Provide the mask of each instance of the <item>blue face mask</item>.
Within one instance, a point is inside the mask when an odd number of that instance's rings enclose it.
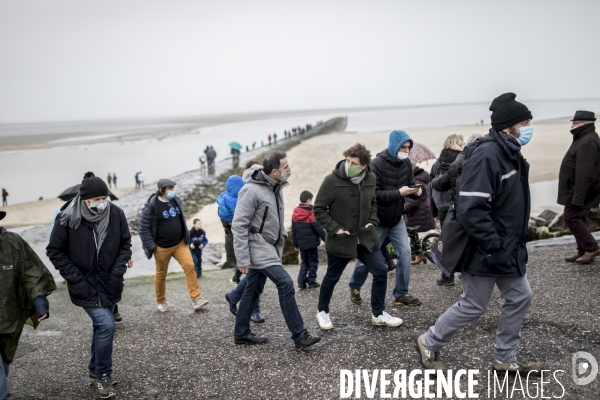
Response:
[[[165,195],[166,198],[170,200],[174,199],[176,195],[175,191],[174,190],[172,191],[167,191],[167,193]]]
[[[532,137],[533,133],[533,127],[531,126],[520,127],[520,135],[517,139],[518,143],[522,146],[526,146],[524,145],[528,144]]]

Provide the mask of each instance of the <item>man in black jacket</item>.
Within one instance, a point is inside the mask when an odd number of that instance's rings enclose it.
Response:
[[[49,259],[67,283],[69,293],[72,303],[84,309],[93,321],[93,333],[90,363],[88,367],[90,378],[95,379],[98,393],[102,399],[116,395],[113,386],[116,382],[112,377],[112,355],[115,324],[112,312],[115,304],[120,301],[123,288],[123,276],[127,270],[131,256],[131,238],[124,212],[118,207],[108,201],[108,188],[104,181],[89,171],[84,177],[77,196],[63,206],[56,219],[47,249]]]
[[[595,130],[595,113],[587,111],[577,111],[572,121],[571,133],[573,137],[573,142],[564,157],[560,168],[559,179],[558,203],[564,206],[564,221],[576,239],[577,247],[577,253],[564,259],[568,262],[576,262],[582,264],[590,263],[600,252],[600,247],[590,232],[586,217],[592,208],[597,208],[600,203],[600,139]]]
[[[411,251],[405,222],[403,217],[405,196],[412,195],[421,196],[422,189],[415,187],[412,164],[407,155],[413,146],[413,141],[405,131],[397,130],[390,133],[388,148],[378,153],[369,166],[376,177],[377,215],[380,221],[377,227],[377,233],[381,241],[389,237],[397,257],[396,280],[394,291],[395,305],[418,306],[422,304],[422,300],[415,298],[408,293],[411,267]],[[368,274],[365,265],[358,259],[349,284],[351,301],[355,304],[361,304],[360,289],[366,280]]]
[[[476,319],[485,312],[494,287],[498,287],[501,297],[505,300],[498,323],[492,366],[494,370],[520,372],[541,371],[541,363],[526,363],[517,361],[516,351],[520,340],[520,330],[531,302],[532,292],[526,275],[527,251],[526,244],[530,206],[530,200],[528,179],[529,165],[520,152],[522,146],[528,143],[534,133],[530,123],[532,115],[525,105],[515,100],[516,94],[507,93],[495,98],[490,107],[492,126],[489,136],[468,147],[466,151],[457,210],[457,218],[469,235],[475,246],[468,256],[462,274],[463,293],[457,302],[444,313],[428,331],[416,340],[422,363],[428,369],[445,370],[438,353],[448,344],[457,331]],[[495,219],[491,215],[508,200],[508,210]]]

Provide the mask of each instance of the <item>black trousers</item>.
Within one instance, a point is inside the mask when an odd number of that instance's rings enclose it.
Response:
[[[600,248],[597,241],[595,240],[590,231],[587,221],[587,217],[590,211],[590,208],[578,208],[565,206],[563,215],[565,223],[575,237],[577,245],[577,248],[580,253],[597,251]]]

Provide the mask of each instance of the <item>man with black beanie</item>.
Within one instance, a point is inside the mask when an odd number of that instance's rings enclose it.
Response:
[[[108,200],[108,187],[102,179],[89,172],[84,175],[78,195],[62,207],[51,232],[50,240],[46,249],[49,259],[67,283],[69,295],[73,304],[83,308],[92,320],[93,332],[90,361],[88,365],[89,377],[94,380],[100,398],[108,398],[115,395],[114,386],[116,382],[112,375],[112,356],[115,325],[113,314],[114,307],[121,299],[123,288],[123,276],[131,264],[131,238],[124,212]]]
[[[446,370],[439,357],[440,350],[447,345],[457,331],[481,316],[485,312],[494,287],[498,287],[501,297],[505,300],[498,323],[492,362],[493,370],[525,373],[542,370],[542,363],[517,361],[517,347],[521,338],[520,331],[527,311],[531,303],[532,292],[526,275],[527,251],[526,244],[530,206],[530,199],[528,179],[529,165],[520,153],[521,147],[529,142],[534,131],[531,125],[532,114],[524,104],[516,101],[515,93],[506,93],[493,100],[490,107],[492,125],[489,134],[469,145],[466,149],[456,217],[470,237],[472,246],[462,267],[463,292],[458,301],[444,313],[428,331],[417,339],[418,352],[426,369]]]
[[[573,119],[570,132],[573,136],[573,141],[562,161],[559,176],[558,204],[564,205],[564,221],[576,239],[577,247],[577,252],[571,256],[565,257],[565,261],[581,264],[587,264],[600,254],[600,248],[596,240],[590,232],[587,222],[587,217],[591,209],[599,207],[600,201],[600,139],[595,129],[595,113],[588,111],[577,111]]]

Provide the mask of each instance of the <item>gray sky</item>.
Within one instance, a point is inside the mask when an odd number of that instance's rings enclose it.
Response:
[[[600,92],[598,39],[600,35],[600,1],[436,1],[257,1],[139,0],[117,1],[60,0],[46,1],[0,0],[0,123],[98,119],[160,117],[256,111],[488,101],[505,91],[514,91],[520,100],[599,97]]]

